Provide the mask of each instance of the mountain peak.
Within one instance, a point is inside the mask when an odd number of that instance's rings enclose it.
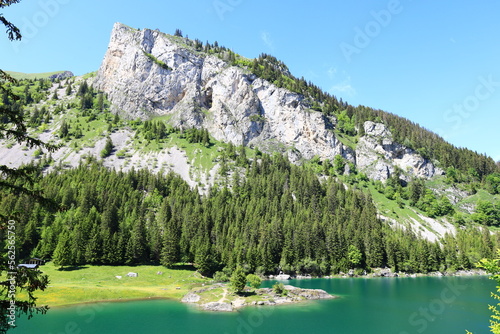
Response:
[[[330,159],[339,154],[354,162],[354,152],[337,140],[329,126],[335,119],[327,119],[322,113],[313,111],[301,95],[278,87],[256,76],[247,70],[234,66],[214,55],[197,52],[190,47],[186,47],[179,42],[171,40],[180,38],[147,29],[141,31],[131,30],[123,25],[118,24],[113,31],[109,47],[95,82],[96,87],[106,92],[116,111],[133,118],[145,119],[157,116],[168,115],[173,126],[184,128],[206,128],[218,140],[236,144],[254,145],[268,151],[275,150],[299,152],[301,157],[308,158],[318,155],[323,159]]]
[[[356,148],[346,144],[336,134],[338,118],[317,110],[318,103],[310,98],[277,86],[272,82],[259,77],[250,71],[249,66],[255,67],[262,72],[281,74],[281,78],[293,79],[286,65],[269,55],[262,55],[262,63],[255,65],[252,61],[239,56],[227,48],[217,46],[203,46],[200,41],[169,35],[151,29],[137,30],[117,22],[114,27],[108,49],[94,84],[99,89],[107,93],[115,111],[130,118],[149,119],[158,116],[168,116],[171,125],[182,128],[206,128],[215,139],[239,145],[255,146],[264,151],[288,153],[291,160],[310,159],[316,156],[323,160],[332,160],[339,154],[345,161],[356,165],[358,159],[363,163],[359,166],[366,169],[373,178],[385,180],[399,166],[415,175],[431,177],[438,171],[431,162],[405,147],[396,143],[378,147],[375,140],[360,140],[361,150],[357,153]],[[398,156],[398,166],[391,158]],[[232,66],[239,62],[247,66]],[[381,156],[377,150],[382,150],[385,155]]]

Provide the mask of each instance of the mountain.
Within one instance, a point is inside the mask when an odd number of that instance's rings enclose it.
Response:
[[[452,145],[407,119],[363,106],[354,107],[290,73],[286,65],[268,54],[249,60],[222,46],[147,29],[137,30],[118,23],[113,28],[110,43],[99,71],[83,76],[34,80],[26,79],[3,85],[20,97],[16,100],[3,93],[0,106],[24,113],[30,135],[61,146],[51,154],[9,139],[0,139],[0,164],[12,167],[33,163],[43,176],[37,184],[61,205],[60,213],[47,213],[24,197],[3,191],[0,203],[0,214],[22,213],[19,238],[24,255],[52,258],[69,244],[77,244],[68,263],[110,264],[183,261],[196,263],[208,272],[241,265],[271,273],[279,267],[290,271],[323,273],[344,271],[357,263],[363,268],[383,265],[410,271],[468,268],[481,257],[491,255],[498,242],[488,227],[500,226],[500,175],[493,159]]]
[[[308,160],[316,156],[322,160],[331,159],[338,155],[355,165],[371,179],[387,180],[398,167],[409,175],[429,178],[443,173],[442,169],[436,167],[433,162],[411,149],[393,141],[391,132],[384,124],[369,122],[363,124],[365,135],[360,139],[356,149],[342,143],[335,133],[338,120],[334,115],[328,115],[313,109],[314,101],[256,76],[246,68],[235,66],[220,57],[220,53],[214,54],[196,50],[188,41],[178,36],[170,36],[155,30],[146,29],[141,31],[116,23],[113,29],[109,46],[94,83],[95,87],[105,92],[112,104],[113,111],[130,118],[149,119],[153,117],[169,115],[169,123],[176,127],[207,129],[214,138],[221,141],[258,148],[267,152],[287,152],[290,159],[296,162],[302,158]],[[222,51],[224,58],[227,51]]]

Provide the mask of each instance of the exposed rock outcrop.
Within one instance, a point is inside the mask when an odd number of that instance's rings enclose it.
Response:
[[[254,291],[246,290],[252,300],[250,303],[246,297],[230,294],[228,294],[228,285],[219,283],[200,289],[194,290],[190,292],[182,298],[182,302],[189,303],[198,304],[200,308],[207,311],[226,312],[234,311],[242,307],[253,305],[268,306],[296,303],[308,300],[331,299],[336,298],[323,290],[319,289],[305,289],[296,287],[289,285],[285,285],[286,295],[281,295],[276,293],[270,288],[261,288]],[[213,296],[211,291],[218,288],[224,289],[224,293],[220,301],[203,303],[202,301],[207,294],[211,297]]]
[[[231,304],[223,302],[211,302],[209,303],[203,304],[202,307],[203,309],[208,311],[225,312],[231,312],[233,311],[233,307]]]
[[[340,154],[347,160],[354,163],[372,179],[385,180],[399,167],[408,175],[431,177],[442,172],[431,162],[423,158],[413,150],[394,142],[391,132],[382,124],[367,121],[364,125],[366,135],[360,139],[356,151],[342,144],[332,131],[337,119],[312,110],[309,102],[303,96],[278,87],[241,68],[233,66],[215,56],[200,52],[187,45],[185,39],[168,35],[155,30],[146,29],[141,31],[116,23],[113,29],[109,46],[94,83],[97,88],[107,93],[115,111],[132,118],[146,119],[160,115],[169,115],[172,125],[183,128],[191,127],[206,128],[215,139],[239,145],[254,145],[267,152],[287,152],[291,162],[318,156],[322,159],[331,159]]]
[[[201,297],[197,294],[193,292],[190,292],[184,296],[181,301],[184,303],[197,303],[199,302]]]
[[[354,163],[354,152],[339,141],[333,133],[331,124],[335,123],[335,119],[329,119],[321,113],[312,111],[302,96],[277,87],[238,67],[230,66],[218,57],[197,52],[182,44],[183,39],[147,29],[140,32],[117,22],[114,27],[108,49],[94,83],[97,88],[107,93],[115,112],[119,112],[129,117],[146,119],[158,115],[171,115],[170,123],[179,127],[204,127],[218,140],[236,144],[255,145],[265,151],[294,151],[294,159],[304,158],[309,159],[317,155],[323,159],[332,159],[339,154]]]
[[[398,143],[394,142],[392,134],[384,124],[368,121],[364,123],[365,135],[359,140],[356,152],[356,162],[358,169],[366,173],[369,178],[377,180],[385,180],[391,176],[398,166],[405,174],[403,177],[414,176],[428,178],[443,174],[443,170],[437,167],[430,161],[424,158],[413,150]]]
[[[60,80],[70,78],[74,76],[74,74],[70,71],[64,71],[50,76],[49,79],[53,80],[60,79]]]

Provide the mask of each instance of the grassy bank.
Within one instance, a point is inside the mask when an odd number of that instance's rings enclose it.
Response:
[[[209,281],[201,277],[201,275],[188,267],[176,269],[170,269],[160,266],[94,266],[86,265],[76,269],[61,270],[51,263],[39,267],[43,273],[49,275],[50,283],[47,290],[36,294],[38,298],[37,305],[57,306],[108,300],[119,300],[153,298],[164,298],[179,299],[194,287],[200,286]],[[129,272],[138,273],[138,277],[126,277]],[[122,276],[121,280],[115,276]]]

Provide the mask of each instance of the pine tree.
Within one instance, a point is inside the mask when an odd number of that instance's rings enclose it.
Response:
[[[175,224],[175,220],[172,219],[172,215],[170,205],[168,198],[164,198],[162,205],[158,214],[158,225],[163,228],[162,248],[161,257],[161,264],[167,267],[172,267],[179,259],[179,241],[178,229]]]
[[[98,226],[94,224],[91,234],[91,238],[87,244],[85,253],[85,257],[86,263],[95,264],[102,264],[102,239],[100,231]]]
[[[137,220],[132,228],[130,235],[130,239],[128,240],[126,252],[126,260],[127,264],[136,264],[141,263],[148,258],[148,252],[146,234],[145,230],[144,223],[141,218]]]
[[[89,92],[89,88],[88,84],[86,80],[84,80],[83,83],[81,83],[78,90],[77,95],[82,97]]]
[[[71,95],[73,90],[72,87],[71,83],[70,82],[67,86],[67,87],[65,92],[67,96]]]
[[[183,34],[181,30],[180,29],[176,29],[175,32],[174,36],[181,37],[183,37]]]
[[[101,150],[100,155],[103,159],[107,157],[112,153],[114,146],[112,141],[110,137],[107,138],[104,148]]]
[[[246,276],[244,271],[241,266],[240,268],[239,265],[234,271],[230,279],[230,283],[236,293],[240,293],[244,290],[246,283]]]
[[[168,228],[164,231],[163,240],[163,246],[161,256],[161,264],[169,268],[171,268],[178,260],[179,253],[178,248],[179,244],[178,239],[175,235],[175,232],[170,229],[172,228]]]
[[[195,256],[195,264],[198,272],[205,276],[210,276],[213,272],[214,266],[214,262],[213,257],[214,255],[211,250],[211,245],[206,241],[200,244],[196,249]]]
[[[104,101],[103,94],[101,93],[97,95],[99,96],[98,97],[95,103],[94,109],[100,112],[102,112],[104,109]]]
[[[59,130],[59,137],[65,139],[63,138],[67,138],[69,135],[69,130],[70,128],[68,124],[63,119],[63,121]]]
[[[67,231],[60,233],[57,245],[55,249],[52,257],[54,264],[60,266],[61,268],[65,266],[73,265],[74,263],[69,234]]]

